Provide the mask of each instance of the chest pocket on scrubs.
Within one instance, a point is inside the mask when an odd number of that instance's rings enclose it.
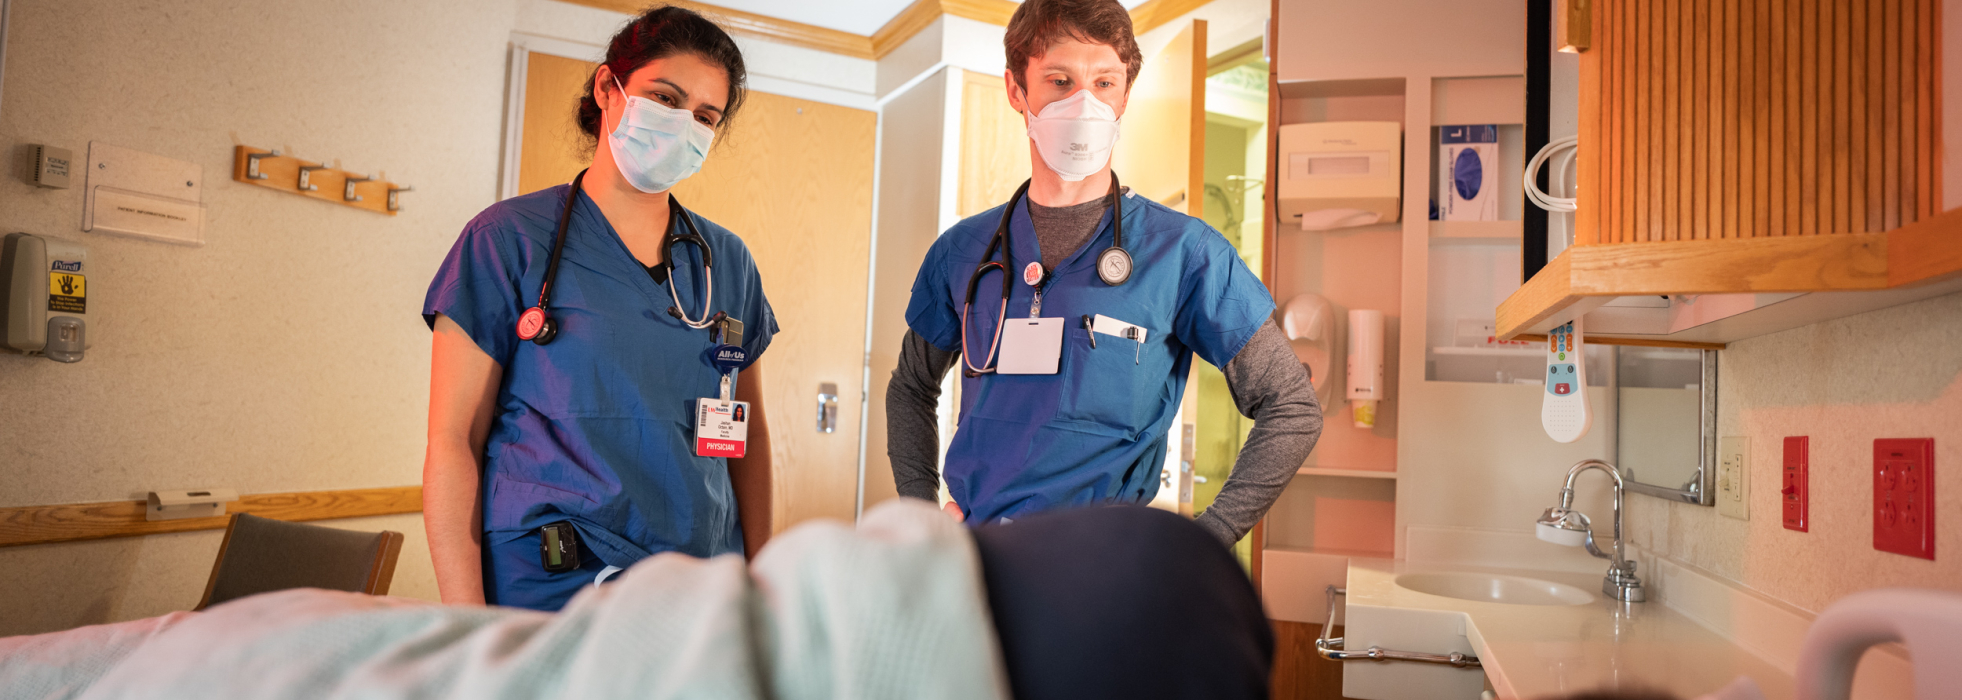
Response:
[[[1059,417],[1065,420],[1101,425],[1106,431],[1127,435],[1144,427],[1159,415],[1170,386],[1159,352],[1154,351],[1160,342],[1156,332],[1148,332],[1143,349],[1136,340],[1104,334],[1096,335],[1094,348],[1090,331],[1079,325],[1066,333],[1064,392],[1059,407]]]

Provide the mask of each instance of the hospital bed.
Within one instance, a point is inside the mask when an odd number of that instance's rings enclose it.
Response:
[[[147,698],[698,698],[932,698],[1265,697],[1274,642],[1252,587],[1232,557],[1201,529],[1178,515],[1136,507],[1087,508],[970,530],[923,502],[900,499],[869,511],[857,528],[820,520],[782,534],[749,563],[734,555],[707,559],[665,554],[640,562],[606,586],[585,591],[559,613],[446,605],[309,588],[262,594],[192,612],[44,635],[0,639],[0,700]]]

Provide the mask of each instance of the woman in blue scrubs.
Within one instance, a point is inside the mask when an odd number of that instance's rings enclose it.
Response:
[[[557,610],[579,591],[652,554],[671,551],[702,557],[742,552],[767,534],[769,449],[760,400],[762,379],[755,363],[778,329],[751,255],[738,236],[682,207],[668,192],[700,165],[743,101],[746,70],[736,45],[717,25],[686,9],[664,6],[639,16],[616,35],[577,106],[579,126],[597,140],[590,167],[572,183],[498,202],[468,224],[430,285],[423,313],[434,329],[428,451],[424,471],[424,515],[443,601]],[[702,456],[697,441],[698,401],[748,401],[746,457]]]

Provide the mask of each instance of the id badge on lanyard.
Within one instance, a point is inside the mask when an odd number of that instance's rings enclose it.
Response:
[[[745,454],[750,408],[749,402],[731,400],[732,377],[747,358],[746,352],[737,344],[719,343],[710,349],[711,362],[721,374],[719,397],[698,399],[698,404],[695,430],[697,455],[703,457],[743,458]],[[732,330],[739,335],[741,326],[736,325]],[[726,337],[740,343],[739,336]]]
[[[1023,281],[1034,289],[1032,297],[1029,318],[1006,319],[1000,332],[1001,355],[997,365],[997,373],[1005,375],[1053,375],[1059,373],[1063,336],[1062,318],[1039,318],[1044,287],[1050,276],[1038,262],[1031,262],[1023,271]]]
[[[698,400],[698,412],[696,424],[696,452],[698,456],[709,457],[741,458],[745,456],[745,451],[748,421],[748,402],[734,401],[726,399],[703,398]]]

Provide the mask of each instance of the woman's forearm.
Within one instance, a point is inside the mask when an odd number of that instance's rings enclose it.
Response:
[[[425,528],[441,598],[446,604],[485,604],[482,561],[482,510],[481,489],[485,451],[502,370],[451,318],[438,315],[433,332],[428,442],[423,475],[423,493]]]
[[[441,600],[447,604],[481,605],[485,603],[481,554],[482,542],[480,486],[481,469],[474,451],[468,444],[432,440],[427,452],[423,477],[423,512],[426,532]]]
[[[765,545],[772,532],[773,480],[769,433],[765,417],[761,366],[760,362],[740,372],[735,399],[749,402],[749,425],[744,458],[728,460],[731,482],[737,502],[740,525],[745,545],[745,556],[751,558]]]

